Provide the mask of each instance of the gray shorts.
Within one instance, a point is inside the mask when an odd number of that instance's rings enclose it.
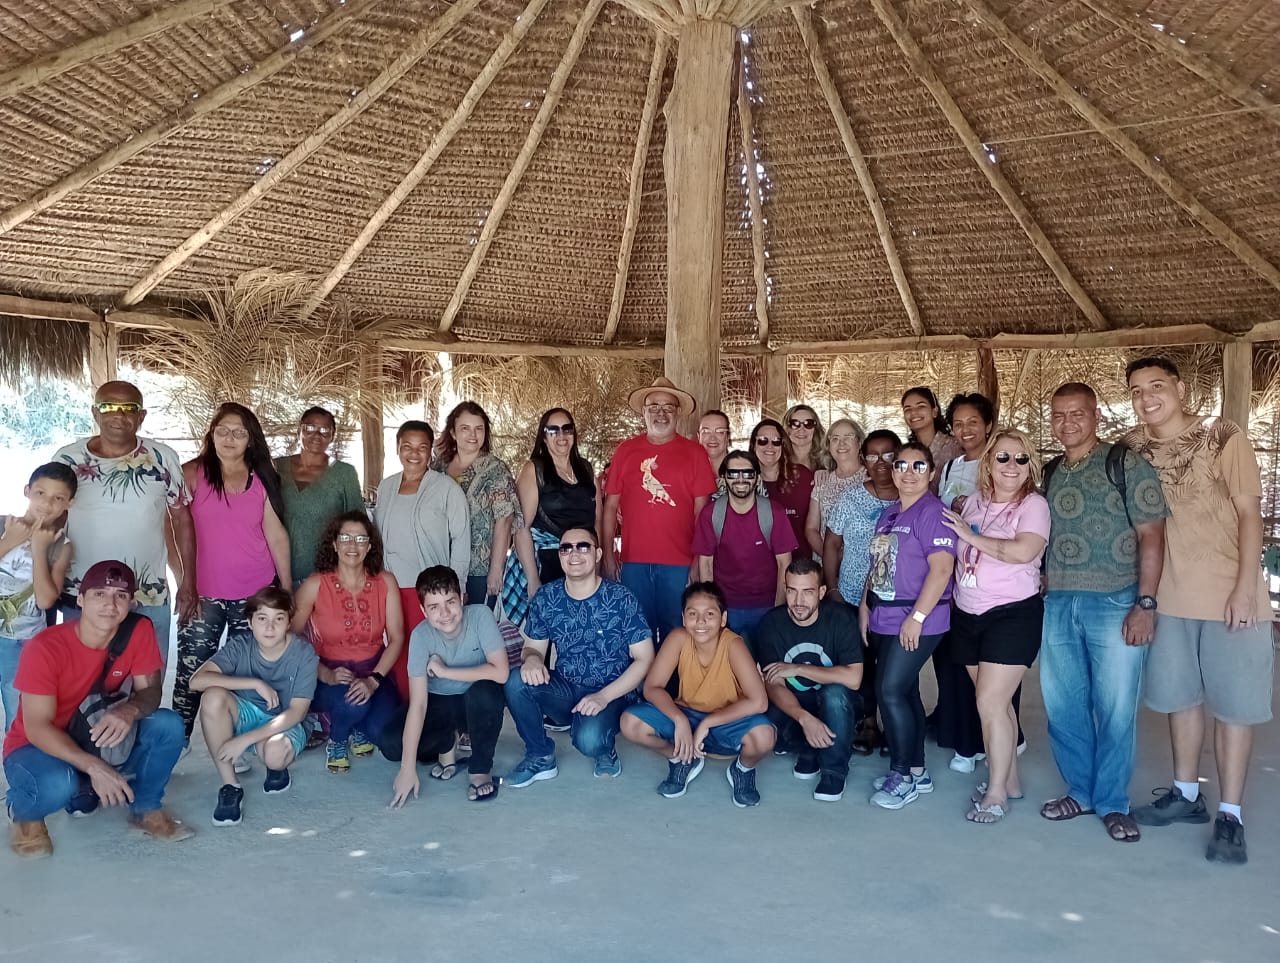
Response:
[[[1199,620],[1159,615],[1145,670],[1143,699],[1149,708],[1162,713],[1172,713],[1206,704],[1216,720],[1235,725],[1255,725],[1271,720],[1273,661],[1272,623],[1268,621],[1244,630],[1230,630],[1220,621]]]

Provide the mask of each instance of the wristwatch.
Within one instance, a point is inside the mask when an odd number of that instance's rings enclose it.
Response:
[[[1139,595],[1136,600],[1136,604],[1140,609],[1149,611],[1157,609],[1157,601],[1155,597],[1148,595]]]
[[[385,677],[382,673],[375,671],[370,673],[369,677],[375,679],[380,686],[385,681]]]
[[[925,623],[927,616],[918,610],[912,612],[911,618],[917,623],[922,625]]]

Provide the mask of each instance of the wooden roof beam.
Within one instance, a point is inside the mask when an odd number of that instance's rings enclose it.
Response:
[[[232,0],[188,0],[163,7],[136,21],[114,28],[103,34],[85,39],[62,50],[40,57],[0,74],[0,100],[7,98],[99,57],[104,57],[122,48],[144,40],[169,28],[202,16],[229,4]]]
[[[1111,324],[1062,259],[1025,203],[999,167],[989,159],[987,149],[889,0],[870,0],[880,20],[892,36],[913,70],[930,93],[978,168],[1004,203],[1038,254],[1093,328],[1101,330],[1110,328]]]
[[[629,192],[610,308],[603,336],[606,345],[614,340],[621,319],[635,236],[637,232],[643,193],[644,178],[652,132],[671,42],[665,32],[656,35],[636,144],[629,175]]]
[[[253,87],[265,81],[290,65],[305,51],[333,35],[341,26],[365,13],[381,0],[351,0],[311,28],[298,40],[289,42],[245,72],[201,95],[180,110],[154,124],[68,174],[55,183],[0,214],[0,236],[54,205],[66,197],[165,139],[181,128],[218,109]]]
[[[757,320],[757,341],[764,344],[768,342],[770,332],[768,278],[766,268],[764,232],[763,203],[759,176],[755,159],[754,123],[750,92],[747,88],[745,61],[747,52],[739,37],[739,55],[737,101],[744,165],[746,169],[748,202],[750,210],[753,258],[753,270],[756,288],[755,309]]]
[[[806,7],[793,7],[792,11],[814,70],[815,75],[835,122],[845,149],[874,220],[882,249],[900,297],[912,331],[916,336],[924,336],[926,332],[916,301],[897,250],[890,224],[867,160],[858,142],[850,120],[828,69],[813,23],[811,10]]]
[[[0,294],[0,316],[88,323],[103,321],[103,316],[88,305]],[[105,319],[115,326],[157,330],[174,330],[196,333],[206,330],[206,326],[201,320],[175,315],[130,311],[108,311]]]
[[[384,200],[303,306],[302,318],[309,317],[349,271],[382,228],[426,176],[436,161],[468,121],[477,104],[537,20],[549,0],[530,0],[514,24],[504,37],[470,86],[453,113],[436,133],[428,147],[414,166]],[[390,320],[370,325],[373,331],[390,326]]]
[[[1006,48],[1042,79],[1071,109],[1108,140],[1141,172],[1244,264],[1274,287],[1280,289],[1280,270],[1202,203],[1189,189],[1152,158],[1105,114],[1077,91],[1042,55],[1019,37],[981,0],[962,0],[982,24],[996,36]],[[886,0],[871,0],[879,7]]]
[[[560,100],[568,80],[586,44],[604,0],[591,0],[580,17],[564,53],[553,73],[542,102],[519,153],[490,210],[469,258],[442,315],[439,325],[440,332],[448,332],[455,322],[470,289],[489,251],[507,209],[529,167]]]
[[[380,98],[415,66],[477,6],[480,0],[457,0],[430,26],[419,32],[403,53],[348,102],[294,148],[249,188],[183,242],[124,293],[119,303],[126,306],[138,303],[163,280],[198,252],[232,222],[245,213]]]

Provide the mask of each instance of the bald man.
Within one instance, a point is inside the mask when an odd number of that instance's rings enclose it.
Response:
[[[140,389],[125,381],[112,381],[101,386],[96,393],[91,412],[99,433],[61,448],[52,459],[71,466],[77,473],[78,493],[69,510],[67,534],[75,549],[63,598],[72,602],[61,607],[67,620],[79,617],[74,601],[84,574],[94,563],[111,558],[125,562],[136,575],[135,608],[153,621],[163,660],[167,661],[172,619],[166,571],[170,559],[166,538],[166,514],[171,521],[173,538],[179,557],[174,566],[179,579],[177,602],[179,619],[186,621],[194,613],[196,602],[193,526],[189,507],[191,499],[177,454],[168,446],[137,436],[146,414]]]

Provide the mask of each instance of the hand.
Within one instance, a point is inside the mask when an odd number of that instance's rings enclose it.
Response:
[[[253,688],[264,700],[268,711],[278,708],[280,704],[278,693],[263,680],[254,680],[254,684]]]
[[[821,719],[810,713],[806,713],[800,723],[807,742],[813,749],[822,749],[827,748],[834,744],[835,734]]]
[[[495,574],[492,570],[488,576],[486,586],[487,596],[500,596],[503,585],[503,573],[500,571]],[[486,603],[487,599],[483,600],[474,600],[478,603]]]
[[[795,678],[798,672],[798,667],[793,664],[782,662],[775,662],[766,666],[763,671],[763,676],[766,683],[771,683],[780,682],[786,679]]]
[[[1122,636],[1127,646],[1144,646],[1153,641],[1156,612],[1152,610],[1145,610],[1135,605],[1125,617],[1122,627]]]
[[[134,802],[133,791],[126,779],[111,766],[97,759],[86,771],[90,779],[92,787],[103,806],[122,805]]]
[[[22,518],[17,516],[9,516],[5,524],[3,535],[6,540],[12,540],[15,546],[23,544],[29,540],[32,534],[33,526]]]
[[[520,670],[521,679],[528,686],[546,685],[549,681],[549,672],[541,656],[531,656],[522,663]]]
[[[601,575],[605,578],[611,581],[619,581],[620,566],[616,556],[612,551],[607,551],[602,554],[601,565]]]
[[[528,596],[531,600],[541,586],[541,582],[539,578],[536,574],[526,573],[527,583],[528,583],[527,592]]]
[[[51,545],[65,534],[65,528],[51,529],[43,526],[39,526],[32,529],[30,533],[30,542],[33,555],[46,556]]]
[[[179,585],[176,597],[178,618],[180,623],[185,624],[196,618],[199,608],[199,598],[193,582],[189,583],[185,581]]]
[[[400,768],[393,782],[393,798],[389,808],[397,809],[401,808],[411,795],[416,799],[420,792],[420,781],[415,768],[410,769]]]
[[[340,667],[332,671],[332,684],[341,685],[349,685],[357,679],[354,673],[348,667]]]
[[[1253,628],[1257,621],[1257,607],[1255,591],[1251,589],[1243,589],[1236,587],[1228,598],[1225,614],[1225,623],[1228,629],[1233,631]]]
[[[915,651],[918,647],[923,625],[910,616],[904,622],[899,632],[900,643],[906,651]]]
[[[354,680],[348,687],[345,700],[350,705],[364,705],[369,701],[377,687],[376,680],[368,678]]]
[[[442,658],[437,654],[433,654],[429,659],[426,669],[426,673],[429,678],[443,678],[439,670],[448,668]]]
[[[116,747],[121,743],[133,727],[133,720],[113,709],[107,711],[90,730],[90,737],[94,745],[101,749]]]
[[[248,749],[251,743],[247,741],[242,737],[234,737],[223,744],[216,754],[215,761],[220,761],[225,763],[232,764]]]
[[[674,755],[682,762],[688,764],[695,756],[695,741],[687,718],[681,718],[676,724],[673,742]]]
[[[959,540],[968,544],[973,544],[974,533],[970,524],[963,519],[957,512],[943,508],[943,524],[955,534]]]
[[[869,621],[870,611],[867,605],[861,604],[858,608],[858,619],[862,643],[865,649],[869,647],[868,633],[869,631]]]
[[[693,754],[698,758],[705,758],[706,754],[704,747],[705,741],[709,733],[710,727],[706,725],[704,720],[692,734]]]
[[[600,692],[596,692],[583,697],[574,707],[572,711],[588,717],[598,715],[609,704],[609,700],[605,699]]]

